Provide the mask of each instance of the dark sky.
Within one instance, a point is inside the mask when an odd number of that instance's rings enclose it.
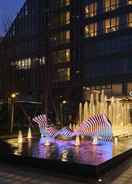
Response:
[[[25,1],[26,0],[0,0],[0,35],[3,34],[3,29],[4,31],[3,24],[3,22],[7,19],[5,18],[9,16],[13,19],[14,18],[19,10],[22,6]]]

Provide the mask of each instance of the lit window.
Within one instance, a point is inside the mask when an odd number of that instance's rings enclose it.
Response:
[[[93,23],[93,24],[86,25],[85,28],[85,37],[93,37],[97,35],[97,23]]]
[[[70,62],[71,58],[71,54],[70,49],[66,49],[64,50],[60,50],[52,53],[52,57],[55,64],[62,63]]]
[[[65,4],[66,6],[70,5],[70,0],[65,0]]]
[[[59,32],[55,33],[54,32],[52,36],[51,34],[51,39],[50,40],[55,44],[59,45],[60,44],[64,44],[65,42],[69,42],[70,40],[70,31],[69,30],[67,31]]]
[[[128,27],[132,27],[132,13],[129,13],[128,16]]]
[[[70,1],[72,0],[56,0],[56,3],[58,7],[70,6],[68,5],[70,5]]]
[[[40,63],[41,65],[45,65],[46,63],[46,58],[43,56],[44,57],[40,58]]]
[[[58,70],[57,68],[56,77],[55,81],[69,81],[70,79],[70,68],[59,68]]]
[[[66,24],[70,24],[70,12],[66,12],[65,16],[67,16],[65,18]]]
[[[66,31],[65,35],[66,41],[69,41],[70,39],[70,31]]]
[[[93,3],[88,5],[85,7],[85,16],[87,17],[91,17],[96,16],[97,12],[97,3]]]
[[[118,8],[119,4],[119,0],[104,0],[104,4],[103,2],[104,6],[104,11],[109,12],[107,11],[116,10],[114,9]]]
[[[66,61],[70,61],[70,49],[67,49],[66,52]]]
[[[128,4],[131,5],[132,5],[132,0],[128,0]]]
[[[18,70],[24,70],[32,68],[31,67],[31,58],[26,58],[28,59],[19,60],[15,62],[15,65]]]
[[[104,22],[104,32],[107,33],[112,32],[118,30],[119,26],[119,21],[118,17],[116,17],[109,19],[105,19]]]

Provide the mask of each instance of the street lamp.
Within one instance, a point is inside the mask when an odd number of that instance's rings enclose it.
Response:
[[[15,101],[17,94],[18,93],[13,93],[10,95],[11,103],[11,119],[10,130],[10,134],[14,133],[13,132],[14,122],[14,115],[15,105]]]
[[[11,96],[11,98],[14,98],[12,99],[16,98],[16,93],[12,93]]]
[[[61,120],[63,127],[64,125],[64,106],[68,103],[66,102],[68,101],[64,100],[63,101],[62,100],[60,104],[60,108]]]

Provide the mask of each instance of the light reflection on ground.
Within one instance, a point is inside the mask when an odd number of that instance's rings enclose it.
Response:
[[[17,144],[17,139],[8,139],[7,142],[11,144],[15,148],[14,153],[16,155],[20,155],[32,157],[37,158],[55,160],[60,160],[66,162],[66,161],[90,165],[98,165],[106,161],[119,154],[132,148],[132,140],[130,139],[126,139],[117,143],[118,144],[114,144],[111,142],[101,142],[97,145],[93,145],[90,141],[83,140],[80,146],[74,146],[75,142],[74,140],[70,141],[54,140],[50,140],[51,144],[48,146],[44,145],[45,140],[41,138],[42,139],[33,139],[29,140],[26,138],[24,138],[22,143]]]

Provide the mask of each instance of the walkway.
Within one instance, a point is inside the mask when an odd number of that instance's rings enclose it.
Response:
[[[122,164],[116,168],[107,173],[101,178],[102,182],[98,182],[92,179],[88,179],[84,181],[81,180],[83,179],[75,179],[70,177],[64,176],[57,174],[47,173],[44,171],[33,168],[25,167],[27,168],[22,167],[14,166],[3,163],[0,163],[0,184],[45,184],[90,184],[95,184],[99,183],[106,184],[131,184],[132,182],[132,158],[127,161],[126,161]]]

